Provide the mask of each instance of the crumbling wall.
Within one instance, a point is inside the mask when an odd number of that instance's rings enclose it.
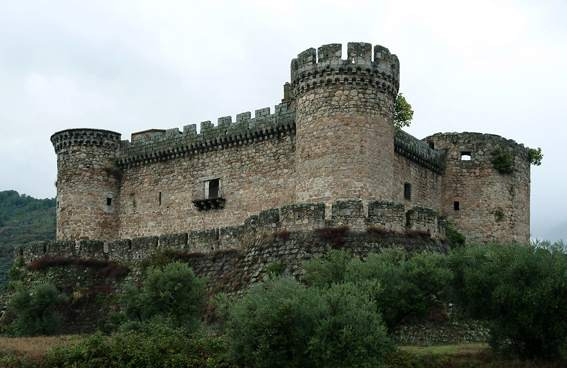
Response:
[[[528,243],[530,235],[530,165],[527,148],[513,141],[495,135],[476,133],[440,133],[426,138],[436,149],[446,151],[446,170],[443,179],[443,187],[441,213],[448,217],[467,238],[467,242]],[[495,160],[499,154],[503,154],[501,171],[495,165]]]

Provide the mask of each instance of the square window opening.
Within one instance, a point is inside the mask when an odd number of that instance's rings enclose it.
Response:
[[[412,188],[410,183],[405,183],[404,186],[404,198],[407,200],[411,200],[412,192]]]
[[[460,159],[462,161],[471,161],[472,159],[472,153],[468,151],[463,151],[465,152],[461,152]]]
[[[455,211],[459,211],[460,209],[460,202],[458,201],[454,201],[453,207]]]

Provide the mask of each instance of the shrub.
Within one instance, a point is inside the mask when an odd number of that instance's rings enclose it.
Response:
[[[449,222],[447,224],[446,233],[447,241],[450,248],[453,249],[459,247],[464,246],[466,241],[466,237],[460,232],[457,229],[454,224],[453,224]]]
[[[453,276],[446,263],[446,258],[443,254],[426,252],[415,254],[410,254],[403,250],[392,249],[379,254],[370,254],[365,261],[354,260],[349,271],[348,279],[357,282],[364,282],[372,287],[370,291],[377,306],[383,314],[384,321],[391,330],[407,319],[424,319],[432,309],[437,308],[446,303],[448,299],[449,290]],[[380,288],[374,287],[369,281],[379,282]]]
[[[460,304],[471,317],[489,321],[491,329],[491,342],[494,347],[501,350],[511,350],[525,357],[554,358],[560,356],[567,345],[567,321],[566,317],[567,293],[567,255],[558,249],[548,249],[514,245],[508,246],[493,245],[463,248],[451,255],[451,267],[456,275],[454,285],[455,295]]]
[[[303,281],[309,286],[325,287],[335,283],[344,282],[347,277],[347,273],[353,259],[353,255],[347,251],[343,250],[331,250],[322,257],[312,259],[304,263],[304,268],[305,272],[303,276]]]
[[[33,271],[39,271],[54,267],[60,267],[73,266],[89,268],[95,270],[101,277],[118,278],[123,278],[129,273],[129,269],[127,266],[114,262],[103,260],[73,257],[51,256],[45,256],[31,262],[27,266],[28,270]]]
[[[390,349],[391,345],[379,315],[367,296],[362,293],[351,284],[338,285],[325,289],[312,287],[308,288],[291,279],[281,278],[268,281],[251,289],[243,298],[230,308],[227,324],[227,334],[230,344],[231,357],[241,366],[267,367],[379,367],[384,356]]]
[[[45,335],[51,335],[57,332],[60,326],[61,321],[60,317],[56,311],[57,306],[64,301],[64,297],[60,294],[55,286],[51,284],[41,284],[31,288],[25,288],[21,285],[17,286],[15,293],[11,299],[8,308],[9,313],[15,317],[8,329],[13,335],[22,336]]]
[[[355,258],[343,251],[332,251],[322,258],[306,262],[304,279],[307,284],[322,287],[327,287],[333,284],[347,281],[353,282],[368,292],[372,297],[377,307],[383,314],[384,321],[389,328],[393,329],[404,320],[410,318],[423,318],[434,307],[447,300],[447,295],[451,284],[452,274],[447,265],[443,255],[435,253],[423,253],[412,255],[403,250],[387,250],[382,253],[370,254],[365,261]]]
[[[499,173],[504,174],[512,174],[514,171],[514,155],[508,150],[503,149],[499,148],[492,152],[492,162],[493,166]]]
[[[45,368],[85,368],[106,367],[111,368],[134,367],[138,368],[183,367],[197,367],[226,368],[230,367],[225,358],[226,344],[222,338],[197,336],[188,336],[183,329],[174,328],[160,323],[149,323],[141,330],[116,333],[109,337],[99,334],[89,336],[77,344],[56,348],[47,353],[44,364]]]
[[[174,262],[161,267],[152,267],[148,268],[141,287],[132,284],[127,287],[121,300],[121,305],[127,319],[136,322],[145,322],[157,317],[169,319],[178,326],[182,326],[191,330],[195,328],[199,321],[204,304],[205,292],[205,286],[204,281],[195,276],[190,267],[184,263]]]

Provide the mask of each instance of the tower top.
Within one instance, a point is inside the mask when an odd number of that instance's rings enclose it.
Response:
[[[310,48],[300,53],[291,62],[291,81],[292,87],[297,93],[297,86],[302,85],[300,89],[313,87],[313,82],[317,84],[348,83],[373,83],[380,79],[384,84],[377,86],[396,95],[399,87],[399,60],[395,54],[391,54],[389,50],[383,46],[360,42],[348,42],[347,47],[347,58],[342,60],[342,44],[337,43],[322,45],[318,49]],[[312,83],[303,83],[313,79]],[[348,75],[355,77],[349,79]]]

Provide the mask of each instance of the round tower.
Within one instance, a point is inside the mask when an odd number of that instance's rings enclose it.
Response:
[[[118,232],[118,213],[120,177],[120,170],[114,165],[120,148],[120,134],[112,131],[88,129],[69,129],[54,134],[51,138],[57,157],[57,240],[74,240],[85,239],[108,240],[117,238]]]
[[[442,211],[447,217],[467,238],[467,243],[528,243],[530,236],[530,164],[527,148],[515,142],[496,135],[476,133],[440,133],[423,139],[436,149],[446,151],[446,166],[443,178]]]
[[[391,199],[393,182],[394,142],[393,111],[399,85],[399,61],[386,48],[365,43],[348,43],[347,60],[341,60],[342,44],[323,45],[316,50],[311,48],[299,54],[291,63],[291,99],[296,111],[296,150],[297,202],[331,202],[337,199]]]

